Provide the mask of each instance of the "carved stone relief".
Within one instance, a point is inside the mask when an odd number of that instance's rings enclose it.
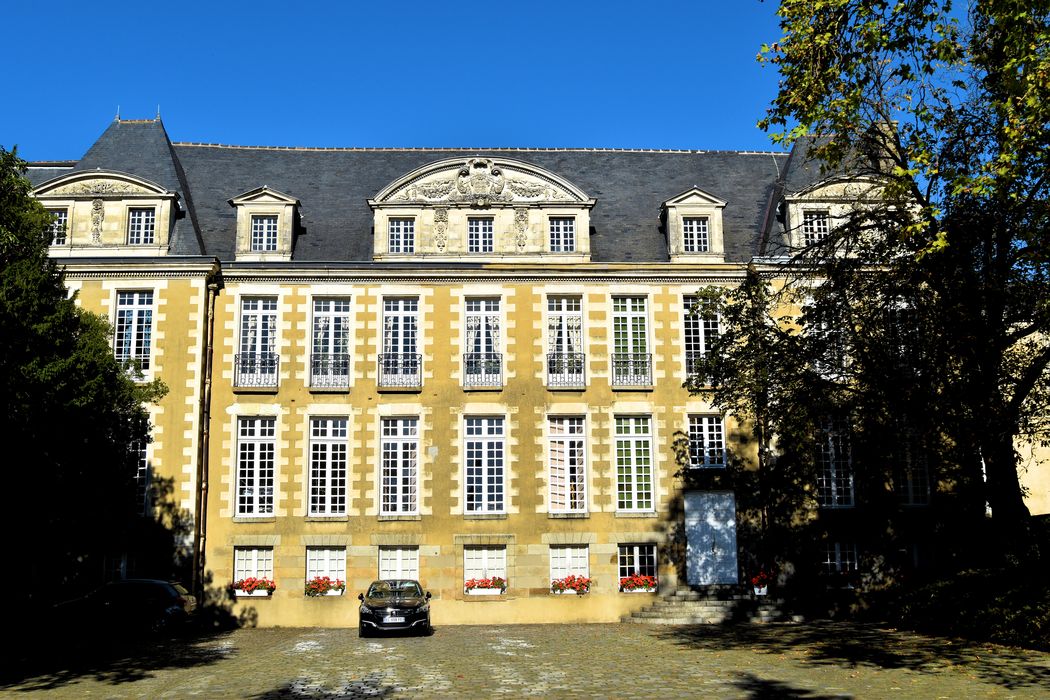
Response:
[[[101,244],[101,229],[104,219],[104,202],[100,199],[94,199],[92,202],[91,220],[92,226],[91,232],[92,236],[92,243],[97,244]]]
[[[435,222],[435,245],[440,252],[444,252],[447,245],[448,209],[443,207],[435,208],[434,220]]]
[[[146,194],[150,193],[147,189],[128,183],[96,179],[79,182],[57,188],[46,193],[50,195],[93,195],[116,194]]]
[[[516,207],[515,210],[514,224],[516,232],[515,240],[519,250],[524,250],[527,243],[528,208],[524,207]]]
[[[515,177],[505,174],[502,168],[488,158],[476,158],[468,160],[451,178],[448,170],[408,185],[392,196],[392,200],[403,201],[466,203],[476,207],[486,207],[493,203],[562,201],[571,200],[571,195],[560,188],[537,177],[523,173]]]

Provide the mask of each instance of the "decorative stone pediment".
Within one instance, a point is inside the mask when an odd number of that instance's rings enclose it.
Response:
[[[173,196],[171,192],[151,181],[122,172],[96,170],[66,174],[43,183],[36,188],[33,193],[38,198],[52,197],[75,198],[143,196],[151,197],[164,196]]]
[[[664,202],[663,207],[668,207],[686,205],[700,206],[705,207],[723,208],[728,204],[724,201],[704,191],[697,187],[694,187]]]
[[[301,203],[295,198],[264,185],[248,191],[227,201],[233,206],[238,206],[248,204],[274,204],[298,206]]]
[[[860,201],[869,201],[881,197],[882,191],[882,183],[872,178],[844,178],[838,177],[821,181],[812,185],[805,189],[786,197],[788,201],[798,200],[854,203]]]
[[[724,251],[722,213],[728,203],[718,197],[695,186],[663,202],[662,211],[667,239],[668,251],[672,262],[724,262]]]
[[[264,185],[253,189],[231,198],[227,202],[237,211],[237,222],[235,247],[237,259],[255,261],[290,260],[293,251],[296,225],[300,204],[298,199]],[[253,221],[257,217],[268,219],[267,225],[275,226],[276,244],[258,245],[261,241],[253,241],[252,233]]]

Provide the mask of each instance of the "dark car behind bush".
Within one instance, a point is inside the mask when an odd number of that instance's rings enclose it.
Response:
[[[103,635],[118,633],[151,633],[175,630],[189,620],[197,605],[192,595],[180,584],[161,580],[149,579],[128,579],[109,583],[82,597],[55,606],[53,610],[53,622],[61,626],[89,627]]]

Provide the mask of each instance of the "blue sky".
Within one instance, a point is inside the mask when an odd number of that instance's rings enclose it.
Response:
[[[9,36],[20,36],[21,46],[8,51],[4,66],[6,106],[0,107],[0,146],[18,145],[21,157],[31,160],[79,158],[119,111],[123,118],[152,118],[158,106],[172,140],[250,145],[319,146],[509,146],[773,150],[769,137],[754,127],[776,90],[776,72],[754,61],[760,45],[779,38],[774,2],[754,0],[698,0],[694,2],[514,2],[432,1],[311,3],[229,2],[11,2],[2,10]]]

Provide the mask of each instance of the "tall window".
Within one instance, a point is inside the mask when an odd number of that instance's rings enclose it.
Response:
[[[617,509],[623,511],[651,511],[653,506],[652,439],[649,416],[616,416],[615,421],[615,431],[617,478]]]
[[[417,463],[418,445],[418,418],[384,418],[381,422],[381,514],[416,514],[418,510],[417,498],[418,484],[418,467]]]
[[[313,326],[311,360],[311,387],[344,387],[349,385],[349,369],[350,365],[349,352],[350,299],[314,299],[313,304]]]
[[[577,296],[549,296],[547,305],[548,341],[548,382],[550,386],[559,386],[582,387],[584,383],[584,374],[585,358],[583,351],[583,322],[581,298]]]
[[[493,512],[501,512],[505,511],[504,496],[505,442],[503,417],[468,417],[465,421],[466,442],[465,447],[466,460],[465,464],[466,490],[465,496],[466,512],[470,513]]]
[[[548,425],[548,456],[550,473],[549,478],[550,491],[549,504],[550,512],[586,512],[585,437],[585,422],[583,417],[550,417]]]
[[[849,437],[844,421],[838,420],[827,420],[819,429],[817,438],[818,496],[818,504],[825,507],[850,507],[854,505],[854,488]]]
[[[306,547],[307,562],[306,581],[319,577],[327,577],[331,579],[346,582],[346,547]],[[342,594],[341,590],[330,591],[331,596]]]
[[[393,253],[413,253],[415,249],[415,242],[414,219],[410,218],[391,218],[388,223],[388,252]]]
[[[722,416],[714,415],[689,415],[689,451],[691,468],[718,468],[725,467],[726,461]]]
[[[127,243],[131,245],[149,245],[155,243],[155,210],[151,208],[131,208],[128,217]]]
[[[384,299],[383,324],[383,353],[380,358],[380,386],[418,386],[421,382],[420,368],[421,358],[417,353],[418,299],[414,297]]]
[[[269,252],[276,251],[278,247],[278,215],[252,215],[251,222],[250,250],[254,252]]]
[[[466,303],[465,344],[466,350],[464,362],[465,385],[470,386],[474,385],[497,386],[502,385],[502,356],[500,352],[500,299],[467,299]]]
[[[51,245],[65,245],[67,241],[68,221],[68,212],[65,208],[58,210],[47,210],[54,218],[50,227]]]
[[[249,578],[262,578],[270,580],[274,579],[273,552],[273,547],[234,547],[234,580],[239,581]],[[242,591],[238,590],[236,595],[244,595]]]
[[[419,580],[419,547],[394,547],[380,546],[379,551],[379,579],[406,579]]]
[[[310,478],[309,511],[311,515],[343,515],[347,512],[346,505],[348,433],[347,428],[347,417],[334,417],[332,418],[312,418],[310,422],[311,429],[310,450]]]
[[[153,291],[130,291],[117,293],[115,333],[115,357],[119,361],[143,371],[149,370],[151,350]]]
[[[802,241],[804,246],[809,246],[817,243],[827,238],[830,230],[829,221],[829,211],[803,211],[802,234]]]
[[[468,252],[473,253],[488,253],[493,252],[494,242],[493,218],[470,217],[468,220]]]
[[[696,306],[697,299],[692,296],[683,296],[683,322],[685,346],[686,368],[689,374],[696,373],[697,363],[712,347],[720,332],[720,320],[717,313],[709,309]]]
[[[269,297],[263,298],[243,298],[241,304],[240,351],[236,359],[237,369],[236,386],[275,386],[277,381],[278,359],[275,352],[276,342],[277,298]]]
[[[648,385],[652,383],[651,375],[650,356],[648,352],[648,343],[646,297],[642,296],[613,297],[613,385]]]
[[[836,542],[825,543],[823,567],[825,572],[830,574],[854,572],[858,570],[857,546],[853,543]]]
[[[575,223],[575,219],[571,217],[553,217],[549,219],[550,247],[551,252],[572,252],[576,250]]]
[[[571,575],[589,577],[588,545],[556,546],[552,545],[549,550],[550,564],[550,574],[552,580],[561,579]]]
[[[132,448],[132,452],[136,458],[136,473],[135,477],[136,489],[136,512],[140,515],[145,515],[149,513],[150,507],[151,470],[148,458],[148,443],[144,440],[134,441]]]
[[[634,576],[650,576],[656,579],[658,570],[655,544],[621,544],[618,548],[618,560],[619,578]]]
[[[906,428],[901,431],[901,444],[898,449],[896,476],[896,489],[898,497],[902,505],[911,506],[917,506],[928,505],[930,501],[930,482],[927,461],[925,457],[925,453],[916,436],[913,432]]]
[[[464,580],[498,577],[507,580],[506,550],[506,546],[464,546]]]
[[[276,419],[272,417],[256,417],[252,418],[240,418],[238,422],[237,506],[237,516],[257,516],[272,515],[274,510],[275,462],[275,433]]]
[[[709,252],[709,242],[708,223],[709,221],[707,217],[684,217],[682,221],[683,229],[683,251],[687,253],[700,253]]]

